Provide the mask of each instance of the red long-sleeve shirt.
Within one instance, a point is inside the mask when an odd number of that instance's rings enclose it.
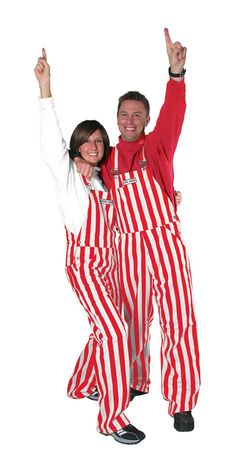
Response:
[[[174,177],[173,159],[175,151],[181,131],[185,113],[186,106],[185,97],[185,81],[178,82],[170,79],[167,85],[165,99],[155,126],[154,130],[147,135],[143,134],[136,140],[132,142],[128,142],[119,137],[118,149],[119,153],[119,173],[129,172],[132,170],[137,170],[142,156],[141,152],[144,144],[145,156],[156,180],[157,180],[161,187],[168,195],[175,207],[176,204],[173,185]],[[101,164],[101,177],[108,189],[110,189],[113,177],[111,173],[112,163],[112,154],[115,148],[111,148],[107,158]]]

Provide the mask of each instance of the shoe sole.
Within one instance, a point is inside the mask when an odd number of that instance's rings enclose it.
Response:
[[[185,426],[181,426],[177,424],[174,424],[174,428],[179,432],[190,432],[194,430],[194,423],[193,425]]]
[[[130,401],[132,401],[135,397],[142,396],[149,393],[150,392],[141,392],[140,390],[140,393],[135,393],[131,392],[130,397]],[[98,401],[98,397],[94,398],[92,395],[90,396],[91,395],[85,397],[87,398],[94,401]]]
[[[116,441],[123,444],[131,445],[140,443],[145,437],[145,436],[139,439],[135,440],[126,440],[121,438],[117,438],[115,435],[111,434],[110,436],[112,436],[115,440]]]
[[[140,443],[143,439],[145,439],[146,436],[145,435],[141,438],[136,440],[126,440],[121,438],[117,438],[115,434],[113,433],[109,434],[103,433],[99,433],[106,436],[110,436],[114,438],[115,440],[116,441],[120,443],[128,445],[132,445]]]

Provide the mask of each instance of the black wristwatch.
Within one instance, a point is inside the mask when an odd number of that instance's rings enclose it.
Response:
[[[173,73],[172,74],[171,69],[169,66],[168,73],[169,71],[169,76],[172,77],[177,78],[184,77],[185,73],[186,73],[186,69],[183,68],[182,72],[180,73]]]

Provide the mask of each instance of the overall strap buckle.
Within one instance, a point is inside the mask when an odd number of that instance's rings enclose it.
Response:
[[[144,169],[147,167],[148,163],[148,161],[146,160],[142,160],[139,162],[139,166]]]
[[[144,169],[146,168],[148,164],[148,160],[146,158],[144,149],[144,145],[143,144],[142,153],[142,158],[139,163],[139,166]]]
[[[117,168],[112,168],[114,169],[110,169],[112,170],[110,171],[112,176],[115,177],[117,177],[119,173],[119,169]]]

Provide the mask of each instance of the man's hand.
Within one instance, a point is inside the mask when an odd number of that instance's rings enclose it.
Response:
[[[169,31],[166,27],[164,30],[166,45],[169,62],[171,70],[171,72],[176,73],[181,73],[184,67],[186,59],[187,48],[182,46],[180,42],[176,42],[174,43],[172,42],[170,36]]]
[[[175,193],[176,205],[179,206],[182,202],[182,193],[179,191],[175,191]]]
[[[90,164],[81,158],[80,157],[76,157],[72,160],[74,160],[77,170],[78,173],[84,176],[89,180],[91,180],[93,176],[94,167]]]
[[[50,80],[50,67],[47,61],[47,58],[45,49],[43,47],[42,52],[42,56],[38,58],[38,61],[34,70],[35,74],[36,77],[39,83],[41,94],[41,98],[46,98],[51,97]]]

